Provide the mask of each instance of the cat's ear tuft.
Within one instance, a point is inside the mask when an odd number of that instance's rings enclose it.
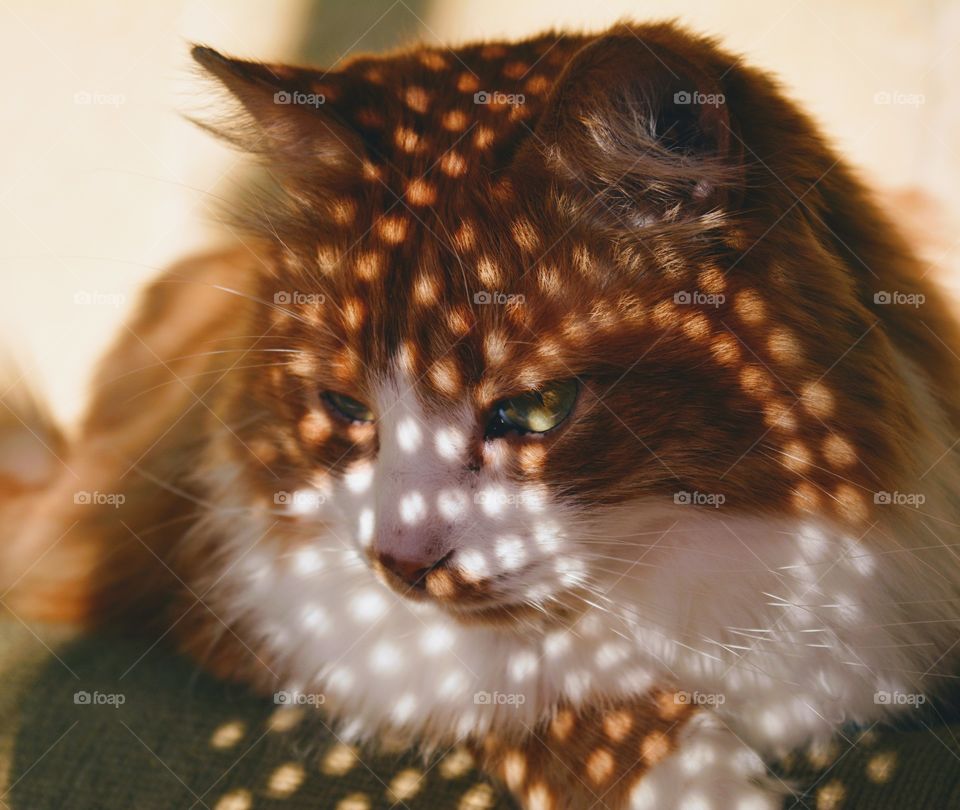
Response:
[[[365,147],[359,135],[339,119],[318,88],[320,74],[309,69],[275,65],[230,58],[207,46],[193,45],[191,54],[198,65],[228,91],[233,102],[226,115],[217,116],[212,122],[204,116],[190,116],[195,123],[244,150],[260,156],[280,175],[341,184],[361,176]]]
[[[551,174],[565,182],[571,198],[580,197],[596,215],[628,224],[692,211],[701,213],[725,208],[741,197],[743,179],[743,153],[717,71],[696,61],[697,49],[677,29],[667,28],[675,43],[644,39],[644,34],[623,26],[588,43],[576,54],[559,77],[536,128],[531,147]]]

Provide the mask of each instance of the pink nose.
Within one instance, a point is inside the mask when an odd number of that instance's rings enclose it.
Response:
[[[409,586],[418,590],[425,590],[426,586],[427,575],[432,571],[437,570],[445,565],[447,559],[450,555],[448,554],[430,563],[425,563],[424,559],[406,559],[395,557],[389,553],[381,552],[377,556],[380,563],[388,570]]]

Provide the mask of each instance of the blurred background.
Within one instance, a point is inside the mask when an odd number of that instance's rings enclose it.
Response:
[[[243,179],[243,159],[192,127],[179,114],[203,108],[204,97],[188,58],[188,43],[199,40],[233,55],[266,60],[311,62],[326,68],[348,55],[418,41],[449,44],[477,38],[522,35],[553,26],[597,30],[623,17],[638,20],[677,18],[703,32],[715,34],[752,63],[775,72],[842,149],[892,201],[906,188],[911,192],[909,211],[937,232],[925,250],[932,261],[955,265],[960,246],[960,109],[955,88],[960,71],[960,4],[953,0],[735,0],[601,0],[362,0],[142,0],[126,5],[106,0],[0,0],[0,291],[1,342],[9,344],[64,420],[73,420],[82,408],[86,380],[93,362],[118,327],[143,283],[173,259],[225,239],[216,223],[216,202],[234,195]]]

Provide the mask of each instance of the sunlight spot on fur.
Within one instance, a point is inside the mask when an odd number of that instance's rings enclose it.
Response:
[[[351,603],[352,613],[357,620],[371,622],[381,617],[386,611],[388,606],[384,597],[379,591],[371,589],[366,589],[355,596]]]
[[[363,280],[368,281],[372,281],[378,278],[382,269],[382,258],[381,254],[373,252],[361,252],[356,255],[354,266],[354,271],[357,276]]]
[[[716,762],[716,751],[711,745],[704,741],[690,742],[682,748],[679,755],[679,760],[682,768],[686,773],[691,775],[699,773],[708,768]]]
[[[439,693],[442,697],[448,698],[454,698],[462,696],[466,693],[469,687],[469,682],[465,673],[459,670],[455,670],[446,676],[440,684]],[[474,729],[468,729],[472,732]]]
[[[287,798],[297,791],[304,781],[306,774],[302,765],[294,761],[281,765],[273,771],[268,780],[267,789],[270,796],[276,798]]]
[[[368,796],[362,793],[353,793],[340,800],[336,806],[335,810],[368,810],[372,807],[371,802]]]
[[[572,645],[572,638],[568,632],[561,630],[549,634],[544,641],[544,650],[547,657],[556,659],[566,654],[570,649]]]
[[[407,524],[413,524],[421,522],[426,516],[427,512],[426,504],[422,495],[417,491],[412,491],[402,496],[400,500],[399,511],[402,521]]]
[[[496,799],[493,789],[490,785],[484,783],[480,783],[473,786],[462,796],[460,801],[457,806],[457,810],[490,810],[494,807]]]
[[[431,655],[446,651],[450,649],[454,646],[456,639],[453,633],[449,627],[443,624],[435,624],[426,628],[420,638],[420,647],[426,653]]]
[[[394,802],[402,802],[413,798],[420,789],[423,776],[422,772],[416,769],[409,768],[404,770],[399,773],[391,780],[388,791],[390,800]]]
[[[508,670],[510,678],[515,682],[521,682],[527,680],[537,672],[539,668],[539,662],[538,657],[531,651],[525,650],[517,653],[512,656],[508,664]]]
[[[431,206],[436,202],[437,196],[436,186],[420,178],[412,181],[408,184],[406,192],[406,197],[412,204],[420,206]]]
[[[507,570],[516,570],[522,567],[527,560],[527,553],[521,539],[515,536],[511,535],[496,539],[494,547],[494,551],[501,566]]]
[[[503,278],[501,270],[497,263],[489,256],[484,255],[477,258],[476,269],[478,278],[482,284],[488,287],[495,287],[503,282]]]
[[[246,732],[246,725],[241,721],[237,720],[225,723],[221,725],[216,729],[211,737],[210,744],[214,749],[227,749],[232,747],[238,743],[244,736]]]
[[[417,421],[412,416],[406,416],[401,419],[396,428],[397,434],[397,441],[401,449],[406,452],[411,453],[419,449],[422,443],[422,431]]]
[[[447,520],[453,522],[457,522],[463,519],[468,515],[469,509],[469,499],[466,493],[461,489],[444,489],[437,495],[437,508],[439,513]]]
[[[249,790],[243,789],[237,789],[223,795],[214,806],[214,810],[250,810],[253,805],[253,795]]]
[[[759,295],[754,290],[744,290],[736,295],[734,301],[734,308],[741,319],[750,324],[758,324],[766,319],[766,309],[764,303]]]
[[[536,229],[532,223],[524,217],[517,217],[513,222],[511,228],[511,234],[516,244],[523,250],[530,252],[534,251],[540,246],[540,239]]]
[[[630,732],[634,724],[634,718],[632,714],[625,710],[621,709],[608,712],[604,715],[602,722],[604,734],[612,741],[616,743],[622,742]]]
[[[477,549],[467,549],[458,554],[456,559],[458,568],[463,578],[469,582],[474,583],[482,580],[488,576],[490,572],[488,561],[482,552]]]
[[[516,749],[511,749],[505,753],[501,767],[501,771],[504,781],[511,790],[515,791],[521,788],[526,777],[527,765],[527,761],[525,755],[520,751]]]
[[[849,441],[835,433],[831,433],[824,441],[822,451],[825,459],[832,466],[838,468],[844,468],[849,467],[855,464],[857,460],[857,455],[853,446]]]
[[[368,546],[373,538],[375,529],[375,515],[373,509],[366,507],[361,512],[358,519],[358,540],[364,547]]]
[[[467,164],[464,158],[455,150],[449,150],[443,157],[440,162],[440,169],[447,175],[451,177],[460,177],[466,173],[467,169]]]
[[[467,114],[460,110],[450,110],[444,114],[441,120],[441,124],[444,129],[453,132],[459,132],[465,129],[469,121]]]
[[[347,488],[354,494],[361,494],[369,490],[373,480],[374,470],[374,466],[366,462],[362,462],[352,466],[344,477]]]
[[[432,383],[439,391],[450,396],[458,395],[462,385],[459,368],[451,358],[441,358],[430,365],[429,376]]]
[[[493,129],[484,125],[480,125],[475,129],[475,133],[473,139],[474,146],[479,150],[484,150],[491,146],[495,139],[495,133]]]
[[[461,746],[457,746],[443,758],[437,767],[439,774],[446,779],[457,779],[462,777],[474,767],[475,763],[473,757],[467,749]]]
[[[587,775],[590,780],[595,786],[599,786],[608,781],[613,773],[615,765],[614,757],[608,749],[604,748],[597,748],[588,755],[585,766]]]
[[[394,722],[401,725],[407,722],[412,718],[417,707],[417,700],[414,695],[407,693],[399,698],[391,711],[391,716]]]
[[[897,763],[897,755],[893,750],[872,755],[866,766],[866,773],[869,780],[877,784],[884,784],[890,781],[893,776]]]
[[[563,678],[564,691],[569,695],[572,700],[578,701],[584,697],[588,692],[592,682],[592,676],[590,672],[582,669],[569,671]]]
[[[818,418],[823,419],[831,416],[834,410],[834,396],[821,381],[804,385],[801,389],[800,398],[805,411]]]
[[[717,361],[724,365],[732,365],[739,361],[741,356],[740,348],[735,338],[729,334],[720,335],[714,339],[711,345],[711,351]]]
[[[324,562],[321,553],[314,548],[306,547],[295,552],[294,557],[294,568],[297,574],[304,576],[309,576],[321,570],[324,566]]]
[[[331,624],[329,615],[325,609],[319,605],[315,604],[309,604],[302,610],[302,619],[304,626],[316,635],[322,634],[331,628]]]
[[[660,761],[669,753],[671,748],[669,738],[662,732],[658,731],[654,731],[645,736],[641,744],[641,750],[640,752],[644,762],[648,765],[653,765]]]
[[[678,810],[717,810],[716,806],[708,798],[698,791],[691,791],[682,796],[678,805]]]
[[[605,642],[598,650],[595,657],[595,661],[598,667],[603,670],[608,670],[627,659],[630,653],[627,645],[623,642]]]
[[[382,239],[389,244],[395,245],[400,243],[406,238],[408,227],[408,222],[405,218],[395,215],[388,215],[380,218],[377,224],[378,231]]]
[[[843,805],[846,798],[846,790],[842,783],[838,780],[833,780],[818,789],[816,795],[816,810],[839,810]]]
[[[351,746],[341,743],[336,743],[327,752],[321,761],[321,771],[325,774],[331,776],[342,776],[349,772],[359,761],[357,751]]]

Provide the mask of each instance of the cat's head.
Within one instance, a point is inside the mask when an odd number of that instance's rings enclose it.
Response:
[[[274,248],[258,288],[251,357],[266,358],[235,392],[240,459],[265,502],[309,538],[355,546],[388,583],[411,598],[438,600],[465,617],[508,615],[520,606],[553,610],[629,569],[679,521],[711,520],[722,514],[821,514],[855,525],[869,516],[870,467],[887,471],[898,452],[883,421],[909,422],[880,367],[890,360],[844,266],[817,229],[818,191],[801,207],[788,184],[815,179],[831,159],[807,124],[767,82],[712,46],[670,27],[618,28],[598,37],[547,36],[517,44],[481,44],[452,51],[424,48],[384,57],[361,57],[327,72],[238,61],[198,47],[194,57],[239,100],[238,115],[218,131],[261,157],[276,182],[276,195],[250,206],[258,227]]]

